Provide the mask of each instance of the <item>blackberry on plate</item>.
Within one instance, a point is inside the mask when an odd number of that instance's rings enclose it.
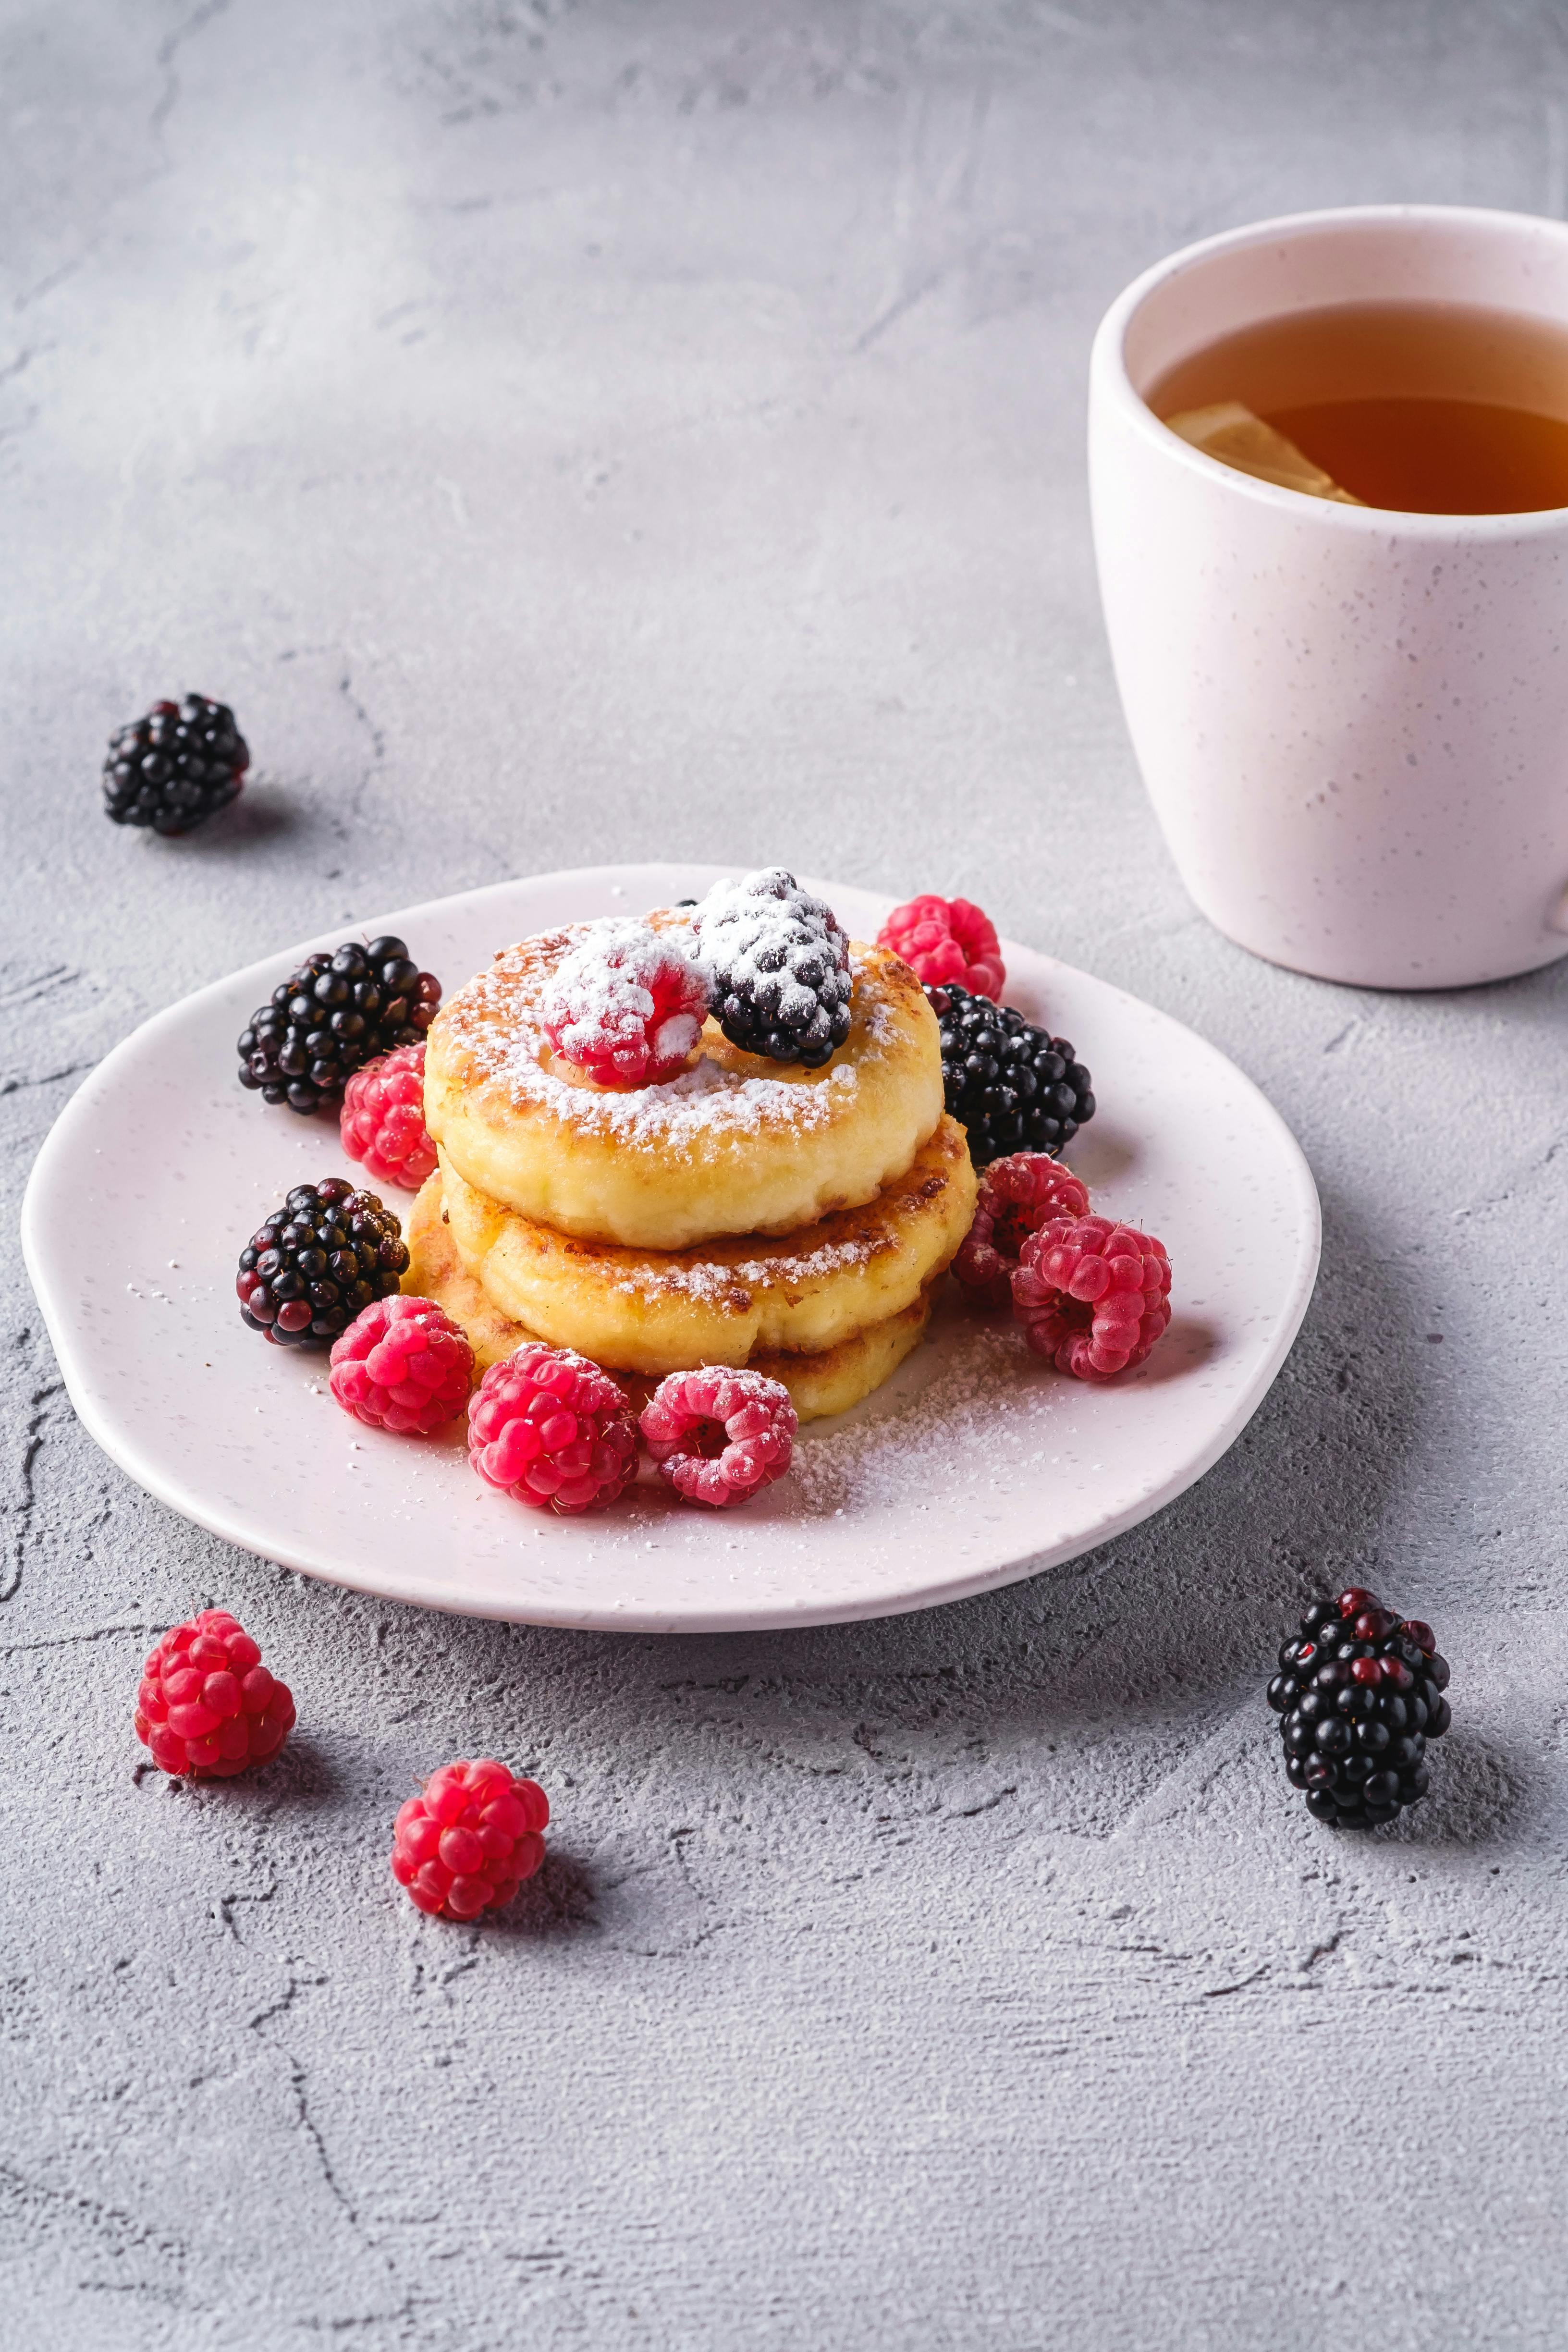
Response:
[[[1301,1634],[1280,1647],[1279,1670],[1268,1685],[1268,1703],[1280,1716],[1287,1774],[1318,1818],[1342,1828],[1368,1828],[1388,1822],[1427,1792],[1426,1742],[1447,1732],[1452,1717],[1445,1692],[1450,1674],[1430,1627],[1419,1620],[1402,1621],[1364,1588],[1352,1587],[1336,1599],[1315,1603],[1300,1620]]]
[[[181,703],[159,700],[145,716],[120,729],[111,740],[102,772],[105,812],[114,823],[147,827],[168,836],[192,830],[239,794],[250,755],[228,706],[189,693]]]
[[[398,1218],[374,1194],[358,1191],[342,1178],[329,1178],[319,1184],[296,1186],[240,1253],[237,1287],[243,1321],[279,1345],[327,1347],[373,1302],[396,1293],[410,1259]]]
[[[237,1043],[240,1084],[305,1116],[340,1100],[349,1077],[363,1065],[398,1047],[421,1045],[441,1000],[440,982],[411,961],[404,940],[387,934],[367,943],[349,940],[333,951],[314,953],[274,991],[270,1003],[258,1009]]]
[[[738,882],[713,885],[692,917],[698,958],[709,982],[710,1011],[730,1041],[740,1048],[774,1060],[816,1067],[827,1062],[849,1034],[852,982],[847,937],[826,904],[803,889],[788,871],[778,867],[755,872]]]
[[[1079,1129],[1095,1115],[1089,1071],[1076,1059],[1072,1045],[1027,1022],[1020,1013],[952,983],[924,990],[939,1019],[946,1110],[966,1128],[972,1160],[977,1168],[1020,1150],[1058,1155]]]

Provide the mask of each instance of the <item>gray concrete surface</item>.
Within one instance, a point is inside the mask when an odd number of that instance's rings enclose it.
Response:
[[[1136,268],[1202,231],[1311,203],[1422,196],[1561,211],[1568,199],[1568,31],[1561,6],[1245,0],[15,0],[0,13],[0,478],[5,762],[0,1125],[10,1218],[36,1148],[80,1072],[144,1016],[210,977],[327,925],[521,870],[670,852],[975,894],[1002,923],[1194,1021],[1260,1080],[1304,1141],[1327,1209],[1321,1288],[1279,1388],[1237,1449],[1178,1507],[1076,1567],[945,1612],[785,1638],[613,1641],[439,1620],[312,1587],[180,1524],[112,1471],[71,1418],[14,1249],[4,1264],[5,1537],[0,1612],[0,2344],[24,2347],[1489,2347],[1564,2341],[1565,1619],[1562,1602],[1568,970],[1441,1000],[1353,995],[1249,962],[1192,914],[1162,853],[1123,740],[1095,606],[1080,455],[1084,359],[1099,310]],[[1458,1718],[1426,1810],[1373,1843],[1335,1842],[1285,1789],[1260,1682],[1294,1610],[1353,1569],[1441,1629]],[[259,1781],[191,1793],[135,1765],[129,1702],[151,1632],[212,1600],[237,1607],[298,1692],[300,1734]],[[387,1823],[416,1770],[489,1749],[540,1771],[557,1804],[551,1864],[504,1927],[421,1924],[386,1878]],[[98,816],[96,766],[110,725],[187,684],[233,699],[258,758],[242,809],[184,844],[126,835]]]

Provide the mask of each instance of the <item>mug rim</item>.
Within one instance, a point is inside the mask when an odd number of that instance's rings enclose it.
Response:
[[[1442,539],[1520,539],[1568,530],[1568,506],[1491,514],[1444,514],[1338,503],[1248,476],[1193,446],[1158,417],[1131,382],[1124,358],[1127,333],[1136,314],[1158,289],[1185,269],[1223,253],[1331,226],[1442,223],[1491,228],[1525,226],[1568,243],[1568,221],[1501,208],[1421,203],[1391,203],[1310,209],[1241,225],[1182,247],[1144,269],[1115,298],[1100,322],[1090,349],[1090,407],[1105,399],[1163,457],[1257,502],[1298,515],[1310,508],[1327,528],[1365,533],[1397,527],[1401,536]]]

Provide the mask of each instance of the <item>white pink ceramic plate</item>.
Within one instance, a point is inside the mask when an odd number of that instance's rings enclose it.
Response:
[[[1069,1152],[1099,1207],[1157,1234],[1173,1262],[1173,1324],[1145,1368],[1106,1389],[1065,1380],[1030,1358],[1012,1327],[944,1304],[929,1340],[878,1394],[837,1421],[806,1425],[791,1475],[744,1509],[708,1513],[641,1488],[596,1516],[549,1518],[484,1487],[468,1465],[460,1432],[419,1443],[361,1429],[331,1401],[323,1358],[269,1347],[240,1322],[233,1286],[239,1247],[294,1183],[353,1171],[331,1122],[268,1108],[235,1083],[235,1040],[252,1011],[312,948],[335,945],[346,926],[212,985],[146,1023],[96,1069],[66,1108],[38,1156],[22,1211],[26,1258],[76,1411],[99,1444],[131,1476],[175,1510],[241,1548],[345,1586],[461,1612],[584,1628],[709,1631],[854,1620],[948,1601],[1068,1560],[1146,1517],[1194,1483],[1235,1440],[1269,1388],[1300,1325],[1319,1263],[1319,1203],[1305,1160],[1276,1111],[1217,1050],[1154,1008],[1054,960],[1005,942],[1009,1000],[1069,1039],[1093,1071],[1100,1111]],[[703,892],[720,868],[646,865],[531,877],[374,919],[364,934],[395,931],[451,990],[507,942],[566,921],[638,910]],[[814,881],[852,934],[873,938],[890,900]]]

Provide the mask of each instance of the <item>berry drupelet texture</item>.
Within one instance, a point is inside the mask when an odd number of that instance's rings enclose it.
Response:
[[[240,1254],[237,1287],[243,1320],[278,1345],[328,1347],[371,1303],[397,1292],[409,1258],[398,1219],[374,1194],[360,1192],[340,1178],[296,1187]]]
[[[992,999],[998,999],[1006,976],[995,927],[979,906],[962,898],[949,900],[927,893],[894,909],[878,933],[878,944],[889,948],[908,962],[921,982],[940,986],[955,983]]]
[[[1163,1244],[1142,1232],[1095,1214],[1053,1218],[1026,1237],[1012,1283],[1014,1311],[1030,1348],[1072,1377],[1092,1381],[1108,1381],[1142,1363],[1169,1326],[1171,1269]]]
[[[1029,1235],[1054,1218],[1084,1216],[1089,1211],[1089,1192],[1080,1180],[1047,1154],[1022,1153],[994,1160],[985,1169],[979,1184],[975,1213],[969,1232],[951,1267],[972,1305],[1008,1308],[1012,1303],[1012,1276],[1017,1270],[1023,1245]]]
[[[703,974],[674,939],[637,919],[611,919],[592,924],[580,945],[555,968],[541,1004],[543,1025],[553,1050],[604,1087],[625,1090],[664,1082],[680,1071],[700,1034],[708,1012],[708,987]]]
[[[331,1347],[330,1385],[335,1401],[360,1422],[401,1434],[426,1435],[450,1421],[465,1410],[472,1383],[475,1353],[466,1331],[435,1301],[400,1293],[368,1305]]]
[[[637,1475],[637,1429],[626,1396],[608,1373],[574,1351],[531,1341],[489,1369],[469,1402],[468,1458],[480,1477],[528,1506],[568,1516],[613,1502]]]
[[[643,1438],[660,1473],[686,1500],[722,1508],[749,1499],[789,1469],[798,1419],[788,1391],[781,1383],[755,1371],[720,1367],[668,1374],[661,1382],[639,1417]]]
[[[166,1633],[144,1663],[134,1717],[135,1732],[164,1772],[204,1779],[232,1776],[277,1754],[296,1719],[291,1693],[262,1664],[259,1647],[229,1612],[209,1609]]]
[[[1315,1603],[1300,1620],[1300,1634],[1281,1645],[1279,1670],[1268,1686],[1268,1702],[1279,1717],[1288,1775],[1317,1818],[1342,1828],[1368,1828],[1390,1822],[1427,1792],[1426,1742],[1447,1733],[1452,1718],[1446,1693],[1450,1673],[1430,1627],[1420,1620],[1402,1620],[1364,1588],[1352,1587],[1336,1599]]]
[[[387,934],[365,943],[350,940],[332,952],[315,953],[274,991],[270,1003],[258,1008],[237,1041],[240,1084],[305,1116],[341,1100],[349,1078],[369,1062],[397,1048],[420,1045],[440,1003],[440,982],[411,961],[405,941]]]
[[[1001,1157],[1025,1150],[1058,1156],[1074,1134],[1093,1117],[1096,1106],[1089,1070],[1077,1061],[1072,1045],[1027,1022],[1020,1013],[951,983],[925,990],[939,1022],[946,1108],[966,1129],[972,1159],[978,1169]]]
[[[435,1171],[438,1155],[424,1122],[424,1078],[426,1046],[422,1044],[399,1047],[359,1069],[348,1081],[340,1115],[340,1135],[346,1155],[362,1163],[372,1180],[416,1192]]]
[[[161,700],[142,718],[119,730],[111,740],[102,772],[105,813],[116,823],[149,828],[172,836],[193,830],[239,794],[250,756],[228,706],[189,693],[181,703]]]
[[[458,1759],[433,1773],[419,1795],[407,1800],[396,1815],[390,1869],[420,1911],[465,1922],[512,1900],[519,1885],[535,1873],[545,1857],[542,1832],[550,1819],[549,1802],[538,1781],[516,1778],[498,1761]]]
[[[847,939],[826,904],[803,889],[786,869],[772,868],[710,888],[691,919],[700,963],[707,978],[711,1013],[731,1042],[742,1049],[781,1062],[821,1067],[847,1039],[851,1024],[852,981]]]

